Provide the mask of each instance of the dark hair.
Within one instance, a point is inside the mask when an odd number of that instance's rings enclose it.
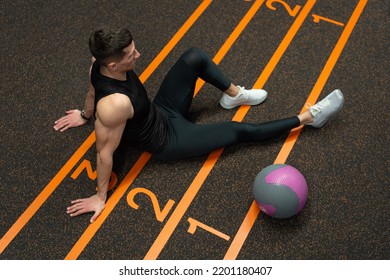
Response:
[[[120,60],[123,56],[123,49],[127,47],[132,43],[133,39],[132,35],[128,29],[122,28],[102,28],[97,30],[92,33],[89,39],[89,46],[91,54],[95,57],[98,62],[105,64],[108,58],[116,59]]]

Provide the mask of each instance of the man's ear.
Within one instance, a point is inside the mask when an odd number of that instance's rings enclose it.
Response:
[[[118,67],[116,63],[114,62],[112,62],[107,65],[110,70],[113,71],[117,71]]]

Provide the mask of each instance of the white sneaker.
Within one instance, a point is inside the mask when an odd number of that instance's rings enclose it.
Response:
[[[257,105],[263,102],[267,97],[267,93],[265,90],[259,89],[255,89],[247,90],[243,87],[237,86],[239,88],[239,92],[235,97],[231,97],[227,94],[225,92],[220,100],[220,104],[223,108],[228,109],[232,109],[238,106],[243,105]]]
[[[314,118],[314,122],[307,124],[313,127],[318,128],[322,127],[327,121],[333,117],[342,109],[344,102],[344,98],[342,92],[338,89],[336,89],[322,100],[311,107],[309,109]]]

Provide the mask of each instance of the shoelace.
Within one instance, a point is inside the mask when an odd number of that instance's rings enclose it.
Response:
[[[240,90],[239,91],[242,95],[242,97],[246,100],[250,99],[249,98],[249,96],[245,89],[245,87],[239,87]]]
[[[311,112],[313,112],[313,111],[317,113],[321,112],[324,108],[330,105],[330,101],[327,99],[325,99],[310,107]]]

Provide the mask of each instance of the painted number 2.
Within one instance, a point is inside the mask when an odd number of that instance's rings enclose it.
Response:
[[[273,6],[273,3],[278,3],[284,6],[284,7],[290,16],[295,17],[298,13],[301,7],[300,5],[297,5],[293,8],[289,7],[291,6],[285,2],[281,0],[267,0],[266,5],[268,8],[275,11],[276,9],[277,8]]]
[[[157,220],[160,222],[164,221],[168,214],[172,208],[175,202],[173,200],[169,199],[166,205],[161,210],[159,203],[155,194],[149,190],[144,188],[135,188],[130,191],[127,196],[127,201],[130,207],[131,207],[137,210],[139,206],[134,200],[135,196],[140,193],[142,193],[148,196],[151,200],[155,214]]]

